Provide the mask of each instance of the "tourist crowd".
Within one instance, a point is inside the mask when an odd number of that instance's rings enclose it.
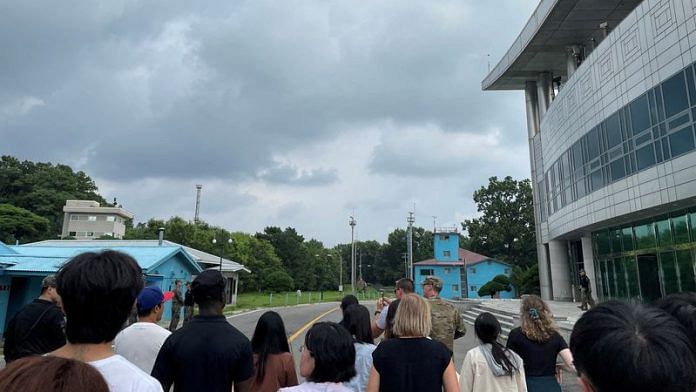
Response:
[[[561,391],[556,375],[559,367],[576,373],[582,391],[655,391],[696,392],[696,293],[672,294],[649,306],[631,302],[610,301],[592,307],[576,322],[568,343],[561,335],[547,304],[535,295],[524,296],[520,311],[520,326],[510,332],[505,345],[500,341],[501,324],[491,313],[481,313],[474,322],[474,333],[480,345],[467,352],[460,369],[454,368],[453,341],[466,333],[460,314],[450,303],[439,298],[442,280],[428,276],[422,283],[424,296],[414,294],[414,282],[403,278],[395,283],[395,301],[379,298],[374,316],[353,296],[346,296],[341,303],[342,322],[317,322],[307,331],[302,348],[298,375],[305,379],[300,385],[283,320],[276,312],[268,311],[259,318],[251,342],[223,316],[225,280],[219,271],[205,270],[192,281],[185,297],[181,296],[179,281],[174,292],[164,292],[156,286],[143,287],[142,270],[129,255],[113,251],[80,254],[61,267],[56,276],[44,279],[41,296],[19,311],[7,324],[4,351],[7,367],[0,371],[0,391],[135,391],[282,391],[286,392],[409,391]],[[176,314],[183,305],[186,324],[177,330],[178,319],[172,321],[170,330],[160,327],[165,301],[173,300]],[[123,328],[132,312],[137,313],[137,321]],[[193,303],[198,304],[199,312],[193,317]]]

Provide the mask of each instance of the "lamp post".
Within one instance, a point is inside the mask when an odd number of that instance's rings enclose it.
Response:
[[[356,292],[356,263],[356,259],[354,233],[354,229],[357,223],[354,217],[350,216],[349,224],[351,227],[351,287],[351,292],[354,296]]]
[[[220,261],[219,262],[219,271],[222,272],[223,256],[224,249],[225,243],[221,241]],[[232,238],[228,238],[227,242],[230,246],[233,242]],[[212,240],[212,244],[215,245],[217,242],[216,238],[213,238]]]

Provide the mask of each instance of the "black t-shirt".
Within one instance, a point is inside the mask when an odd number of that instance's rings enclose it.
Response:
[[[589,288],[590,282],[589,278],[585,275],[586,276],[580,276],[579,280],[580,284],[581,287],[585,289]]]
[[[188,290],[185,295],[184,300],[184,306],[194,306],[194,302],[191,290]]]
[[[63,312],[52,302],[36,298],[32,303],[28,304],[15,314],[9,322],[5,332],[5,341],[4,352],[6,361],[12,361],[27,356],[44,354],[55,350],[63,346],[66,342],[64,333],[65,319]]]
[[[167,338],[159,352],[151,374],[159,380],[165,391],[173,383],[175,392],[182,391],[231,391],[233,382],[243,382],[254,375],[252,350],[249,340],[239,331],[227,322],[225,316],[195,316],[190,322]]]
[[[424,338],[395,338],[381,342],[373,353],[373,364],[380,376],[380,391],[385,392],[392,391],[405,392],[409,391],[420,392],[441,392],[443,387],[443,375],[452,358],[450,351],[443,343]]]
[[[519,327],[512,330],[508,336],[507,347],[515,352],[524,360],[525,376],[553,376],[556,372],[556,361],[558,353],[568,347],[567,343],[561,335],[554,333],[548,341],[541,343],[533,341],[527,338]]]

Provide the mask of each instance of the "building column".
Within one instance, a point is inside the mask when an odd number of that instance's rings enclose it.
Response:
[[[543,72],[538,75],[537,82],[538,109],[539,115],[539,121],[542,120],[552,101],[554,97],[552,81],[552,74],[548,72]]]
[[[576,46],[572,46],[567,48],[567,58],[566,62],[567,68],[567,79],[568,81],[576,71],[578,67],[578,58],[579,48],[576,44]]]
[[[597,276],[595,271],[592,245],[592,241],[590,235],[588,234],[581,237],[583,257],[583,261],[585,272],[591,283],[591,288],[594,293],[594,297],[597,298]]]
[[[567,245],[566,241],[560,240],[551,240],[549,244],[550,270],[553,287],[553,300],[562,301],[568,301],[572,300],[572,296],[571,287]]]
[[[539,113],[538,108],[539,104],[538,99],[537,83],[534,81],[527,81],[525,84],[525,94],[526,108],[527,124],[529,139],[532,139],[539,131]]]
[[[542,299],[547,300],[551,300],[553,299],[552,295],[553,289],[552,289],[549,271],[548,255],[547,254],[547,246],[540,242],[537,242],[537,252],[539,272],[540,292]]]

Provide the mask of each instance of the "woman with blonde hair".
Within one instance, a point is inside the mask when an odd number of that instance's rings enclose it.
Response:
[[[443,343],[434,341],[428,338],[431,328],[431,318],[429,305],[423,298],[415,294],[408,294],[403,296],[396,312],[393,331],[396,337],[382,342],[373,353],[373,364],[367,388],[368,392],[384,392],[389,391],[410,392],[442,392],[454,392],[459,390],[456,372],[450,351]]]
[[[507,348],[512,350],[523,359],[527,388],[531,392],[560,392],[561,388],[556,378],[556,360],[559,353],[563,361],[565,370],[575,372],[572,355],[565,340],[560,334],[548,305],[537,295],[528,295],[522,301],[520,314],[521,326],[512,330],[508,337]]]

